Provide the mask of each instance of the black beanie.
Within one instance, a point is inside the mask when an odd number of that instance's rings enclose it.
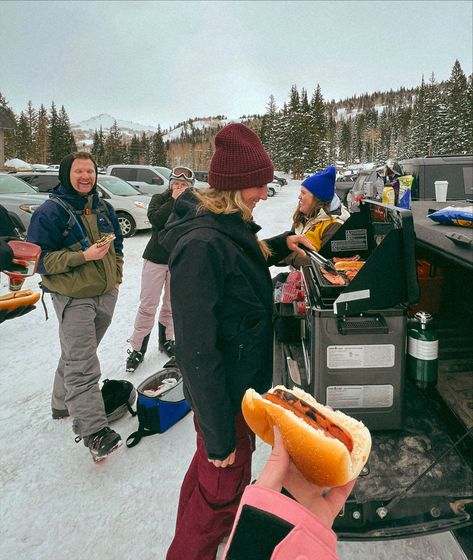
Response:
[[[77,153],[73,153],[66,156],[61,160],[59,168],[59,175],[60,183],[68,190],[73,193],[77,193],[72,184],[70,180],[70,173],[73,162],[75,159],[89,159],[93,162],[95,170],[96,180],[98,172],[96,163],[92,156],[87,153],[79,152]],[[97,183],[95,182],[92,190],[95,189]],[[79,153],[82,156],[84,154],[83,158],[78,157]]]

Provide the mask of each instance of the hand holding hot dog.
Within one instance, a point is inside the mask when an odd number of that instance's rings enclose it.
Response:
[[[333,522],[349,495],[355,483],[355,479],[343,486],[337,487],[322,495],[323,488],[310,482],[300,473],[292,462],[287,451],[284,446],[282,439],[277,427],[274,427],[274,446],[271,454],[256,484],[280,492],[283,487],[302,505],[312,513],[317,516],[324,525],[330,528]]]
[[[102,246],[98,246],[96,243],[92,245],[83,252],[86,261],[101,260],[105,256],[109,249],[111,241],[106,244]]]

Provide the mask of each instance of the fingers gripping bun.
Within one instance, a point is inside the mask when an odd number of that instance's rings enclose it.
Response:
[[[263,397],[252,389],[247,389],[242,402],[242,410],[246,421],[252,430],[264,441],[270,445],[274,445],[273,426],[277,426],[285,446],[293,462],[301,473],[314,484],[325,487],[340,486],[357,477],[367,460],[371,447],[371,437],[368,429],[360,422],[339,411],[334,411],[316,401],[312,396],[297,388],[290,390],[278,385]],[[304,414],[296,409],[290,411],[291,403],[299,400],[298,407],[302,410],[307,409],[309,420],[301,418]],[[278,395],[284,394],[289,401],[280,403]],[[314,424],[313,418],[318,420],[319,424]]]

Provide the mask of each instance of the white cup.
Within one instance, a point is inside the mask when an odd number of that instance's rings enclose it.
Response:
[[[436,201],[439,202],[446,202],[447,198],[448,185],[448,181],[435,181],[434,183],[435,187],[435,191]]]

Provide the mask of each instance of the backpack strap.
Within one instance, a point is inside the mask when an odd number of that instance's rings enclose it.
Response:
[[[76,213],[82,214],[82,212],[78,212],[66,202],[61,199],[54,194],[50,196],[50,200],[51,200],[60,206],[68,213],[69,217],[66,227],[62,234],[64,240],[69,234],[75,225],[77,225],[81,233],[82,237],[80,241],[83,250],[87,249],[90,245],[87,237],[83,227],[77,218]]]

